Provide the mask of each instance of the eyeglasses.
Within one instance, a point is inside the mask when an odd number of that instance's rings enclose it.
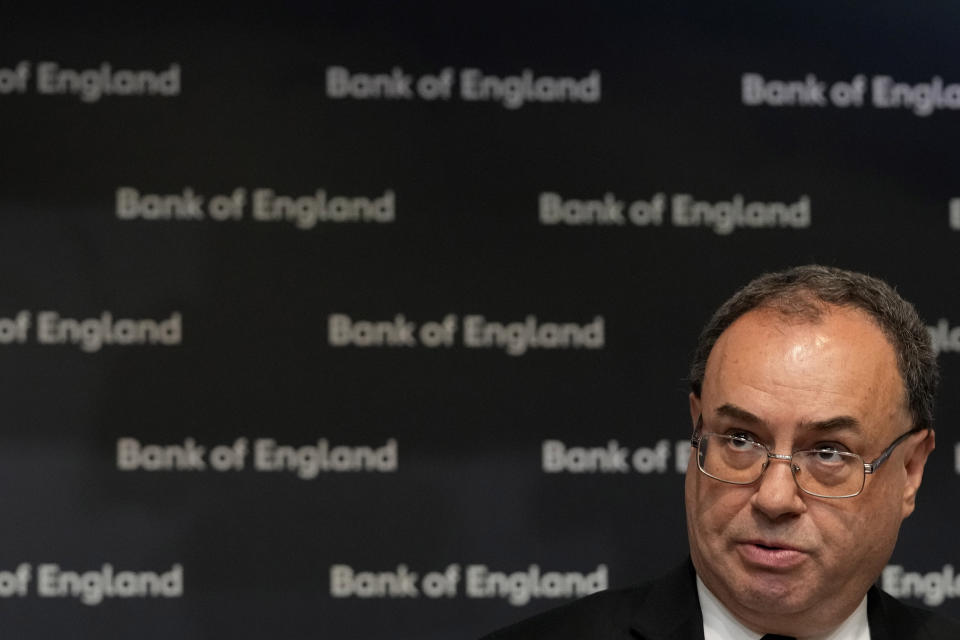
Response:
[[[708,476],[722,482],[738,485],[749,485],[759,480],[769,465],[771,459],[790,462],[790,470],[799,489],[808,494],[824,498],[850,498],[859,495],[864,487],[866,474],[874,474],[898,445],[911,435],[927,428],[917,427],[900,436],[873,461],[866,464],[859,454],[827,448],[794,451],[791,455],[773,454],[764,444],[755,441],[747,434],[725,435],[702,431],[703,423],[700,415],[690,444],[697,449],[697,461],[699,470]]]

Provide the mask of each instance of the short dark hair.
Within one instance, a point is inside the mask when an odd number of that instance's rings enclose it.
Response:
[[[916,428],[932,428],[936,390],[939,377],[936,355],[932,348],[929,332],[913,306],[884,281],[861,273],[819,265],[807,265],[761,275],[739,290],[719,307],[700,334],[690,371],[691,390],[698,398],[701,393],[708,357],[719,336],[737,319],[751,310],[762,308],[812,321],[820,320],[828,305],[859,309],[872,318],[887,337],[894,349],[907,396],[907,403]]]

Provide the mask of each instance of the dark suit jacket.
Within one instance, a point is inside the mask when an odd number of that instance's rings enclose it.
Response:
[[[660,579],[635,587],[614,591],[604,591],[541,614],[489,635],[481,640],[703,640],[703,626],[693,567],[689,561]],[[932,612],[903,604],[874,586],[868,593],[868,618],[872,640],[960,640],[960,623]]]

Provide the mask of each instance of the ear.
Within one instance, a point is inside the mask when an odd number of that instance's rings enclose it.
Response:
[[[692,392],[689,395],[689,400],[692,428],[695,429],[702,411],[700,398]]]
[[[935,447],[935,434],[933,429],[929,429],[918,436],[922,438],[914,444],[912,448],[907,450],[904,460],[904,464],[906,476],[906,483],[904,488],[902,508],[902,517],[905,518],[911,514],[915,508],[916,496],[922,481],[924,467],[928,457]]]

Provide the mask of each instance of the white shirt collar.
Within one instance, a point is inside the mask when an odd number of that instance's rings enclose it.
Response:
[[[703,619],[705,640],[760,640],[763,634],[751,630],[740,623],[704,584],[698,575],[696,583]],[[867,614],[867,599],[865,595],[863,600],[850,616],[835,629],[823,635],[811,636],[808,640],[870,640],[870,635]]]

